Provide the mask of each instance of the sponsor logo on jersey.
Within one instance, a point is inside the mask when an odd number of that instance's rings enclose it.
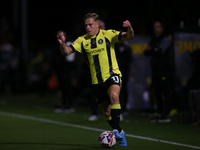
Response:
[[[104,48],[102,48],[88,52],[90,55],[95,55],[93,54],[100,53],[102,51],[104,51]]]

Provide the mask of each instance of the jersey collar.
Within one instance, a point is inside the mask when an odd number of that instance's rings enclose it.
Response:
[[[98,36],[100,32],[101,29],[99,29],[98,33],[95,35],[89,38],[94,38]]]

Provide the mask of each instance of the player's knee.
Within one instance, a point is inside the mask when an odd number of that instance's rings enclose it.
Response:
[[[114,104],[118,104],[119,102],[119,98],[117,94],[115,93],[114,93],[110,95],[111,103]]]

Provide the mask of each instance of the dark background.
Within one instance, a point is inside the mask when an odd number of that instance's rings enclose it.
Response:
[[[86,34],[84,27],[83,18],[86,13],[95,11],[106,24],[107,29],[114,29],[118,30],[122,28],[123,21],[128,20],[130,21],[134,29],[135,35],[152,35],[152,25],[155,20],[162,21],[164,24],[166,34],[171,35],[176,31],[180,30],[184,31],[195,30],[195,33],[198,32],[200,25],[200,0],[186,0],[182,1],[176,0],[151,0],[129,1],[93,1],[89,0],[85,1],[76,1],[64,0],[60,1],[34,0],[0,0],[0,46],[4,44],[12,45],[14,48],[11,53],[16,57],[13,59],[7,60],[4,64],[11,64],[13,60],[17,60],[15,64],[18,67],[11,68],[7,67],[8,71],[4,71],[10,75],[4,75],[5,79],[2,78],[2,73],[0,73],[0,81],[6,81],[3,88],[7,88],[7,84],[14,85],[16,90],[21,91],[20,89],[28,90],[27,85],[36,80],[31,76],[36,74],[40,80],[37,80],[38,84],[35,89],[38,90],[37,86],[41,87],[40,84],[43,76],[45,76],[44,83],[46,83],[50,75],[54,70],[52,72],[52,67],[55,63],[52,58],[54,57],[56,52],[60,54],[59,47],[57,42],[56,35],[59,30],[65,31],[70,38],[67,40],[74,41],[79,36]],[[77,66],[81,67],[82,60],[78,57],[79,62]],[[185,25],[180,29],[181,20]],[[10,82],[11,77],[14,81]]]
[[[50,46],[56,42],[56,32],[59,30],[64,30],[75,39],[78,36],[85,34],[84,27],[82,19],[85,14],[89,12],[94,12],[98,13],[101,19],[105,21],[108,29],[117,29],[121,28],[123,21],[127,19],[131,22],[136,34],[152,34],[152,29],[151,25],[154,20],[161,20],[165,24],[166,32],[170,34],[172,31],[180,27],[180,21],[183,20],[186,27],[191,28],[197,26],[198,19],[200,18],[200,12],[199,8],[200,0],[194,0],[178,1],[170,0],[166,1],[156,0],[125,1],[116,2],[116,1],[68,1],[69,0],[64,1],[28,0],[27,3],[27,30],[29,45],[33,41],[37,41],[37,43],[43,46],[49,45]],[[18,11],[18,23],[17,27],[14,27],[14,15],[16,6],[14,6],[14,0],[1,0],[0,5],[0,11],[1,17],[6,17],[10,25],[10,29],[15,32],[15,40],[19,42],[19,39],[21,31],[21,0],[17,0],[19,10]]]

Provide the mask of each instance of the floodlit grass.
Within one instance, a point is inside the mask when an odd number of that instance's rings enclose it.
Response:
[[[102,149],[98,143],[98,137],[101,132],[62,125],[33,120],[14,117],[0,114],[0,150],[91,150]],[[94,122],[90,122],[87,120],[90,115],[90,106],[82,106],[76,105],[76,112],[72,114],[57,114],[53,112],[53,108],[58,98],[55,94],[48,95],[44,97],[39,97],[35,94],[28,94],[24,95],[2,95],[0,98],[0,111],[30,116],[38,118],[42,118],[65,123],[69,123],[84,126],[106,130],[111,130],[100,111],[99,120]],[[168,141],[191,145],[200,147],[200,125],[179,124],[176,117],[174,117],[171,123],[165,123],[161,124],[157,123],[149,123],[149,117],[140,116],[140,112],[130,112],[129,116],[124,116],[124,121],[121,122],[121,126],[127,134],[135,135]],[[135,150],[183,150],[194,149],[187,147],[140,139],[131,137],[127,137],[128,147],[121,147],[117,145],[112,149]]]

